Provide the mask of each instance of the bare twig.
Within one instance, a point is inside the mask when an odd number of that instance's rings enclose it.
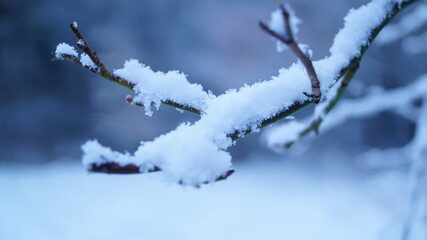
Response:
[[[77,44],[78,47],[87,54],[90,58],[95,64],[97,66],[100,68],[101,72],[104,72],[110,75],[112,75],[112,73],[110,72],[99,58],[96,53],[89,45],[79,30],[78,30],[76,22],[74,22],[70,24],[70,28],[77,38],[78,39]]]
[[[97,164],[91,164],[88,170],[91,172],[99,173],[118,174],[132,174],[141,173],[140,168],[137,166],[133,164],[128,164],[124,166],[122,166],[115,162],[107,162],[109,163]],[[162,170],[158,167],[156,166],[147,172],[155,172],[160,171]]]
[[[82,51],[86,53],[96,66],[100,68],[99,75],[100,75],[110,80],[128,88],[131,89],[136,85],[114,74],[108,69],[106,67],[97,55],[96,53],[90,46],[80,31],[78,30],[77,26],[78,25],[74,22],[70,24],[70,27],[72,31],[75,35],[78,40],[77,45]]]
[[[260,27],[267,33],[290,47],[294,53],[303,64],[310,79],[312,90],[312,94],[303,93],[308,97],[312,97],[314,103],[319,103],[321,97],[320,84],[316,72],[314,68],[311,60],[300,48],[293,35],[290,23],[290,15],[288,10],[281,4],[280,8],[282,12],[285,25],[285,35],[280,34],[272,30],[268,25],[261,21],[259,23]]]

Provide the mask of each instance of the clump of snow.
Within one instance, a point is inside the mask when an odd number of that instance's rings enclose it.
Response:
[[[72,24],[74,28],[77,28],[78,26],[77,22],[75,20]]]
[[[97,140],[91,140],[89,141],[88,141],[81,147],[84,154],[83,157],[82,162],[88,169],[93,164],[99,165],[113,161],[117,161],[122,163],[126,162],[127,163],[131,163],[125,161],[128,160],[130,156],[129,154],[122,154],[118,152],[112,151],[111,148],[107,147],[102,147]]]
[[[387,17],[388,13],[391,9],[391,6],[387,0],[378,0],[377,1],[373,1],[363,6],[356,10],[351,9],[344,20],[344,26],[336,36],[335,35],[334,43],[330,49],[331,56],[344,61],[343,63],[347,63],[352,58],[359,55],[361,47],[367,43],[369,39],[370,31],[376,27]]]
[[[80,57],[80,61],[83,66],[88,67],[92,69],[97,69],[98,67],[96,65],[86,53],[82,53]]]
[[[156,166],[162,169],[162,170],[171,181],[179,182],[186,185],[198,185],[203,182],[211,182],[225,174],[232,167],[231,160],[231,156],[223,150],[219,149],[213,140],[212,136],[203,131],[199,131],[200,127],[193,127],[189,124],[182,124],[177,129],[150,142],[143,142],[136,152],[132,155],[115,152],[109,148],[101,146],[97,141],[89,141],[83,145],[84,156],[83,161],[84,165],[89,167],[93,164],[99,165],[109,162],[114,162],[122,166],[132,163],[140,167],[140,172],[145,172],[151,170]]]
[[[84,39],[80,39],[77,41],[77,44],[84,46],[83,45],[86,43],[82,40]]]
[[[212,182],[217,178],[224,175],[231,167],[231,156],[223,150],[221,150],[215,142],[215,136],[210,132],[204,130],[201,124],[195,126],[188,124],[182,124],[175,130],[165,135],[163,135],[151,142],[144,142],[135,153],[135,158],[143,163],[147,161],[159,166],[171,180],[185,184],[192,185],[197,185],[203,182]]]
[[[271,13],[271,19],[269,23],[269,28],[272,30],[288,39],[289,39],[292,34],[295,39],[298,32],[298,26],[301,22],[302,21],[298,18],[297,18],[292,8],[288,5],[284,6],[284,7],[289,14],[289,19],[292,33],[290,33],[286,32],[285,23],[282,11],[281,9],[278,9]],[[278,52],[282,52],[286,49],[286,45],[279,41],[278,40],[276,44],[277,50]]]
[[[55,57],[59,59],[63,59],[63,54],[70,55],[76,57],[78,57],[78,54],[74,47],[69,45],[66,43],[61,43],[57,45],[55,52]]]
[[[130,82],[135,84],[134,90],[137,94],[134,98],[134,102],[142,103],[145,107],[146,114],[150,116],[153,114],[151,107],[153,105],[158,109],[161,103],[161,102],[169,100],[191,107],[195,107],[199,109],[205,109],[207,103],[212,96],[204,91],[201,85],[197,84],[192,84],[188,82],[186,75],[177,71],[170,71],[166,73],[158,71],[159,72],[154,72],[151,68],[140,63],[134,59],[126,61],[123,68],[114,71],[114,74],[123,78]]]
[[[277,127],[270,129],[266,132],[267,136],[266,140],[267,146],[274,150],[277,148],[281,148],[288,143],[292,142],[299,138],[301,133],[307,126],[308,125],[304,122],[295,121],[291,121],[281,127]]]

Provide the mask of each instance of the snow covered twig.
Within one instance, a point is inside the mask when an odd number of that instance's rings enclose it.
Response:
[[[132,81],[110,71],[100,59],[96,53],[90,46],[87,41],[77,27],[77,23],[75,21],[69,25],[72,31],[78,40],[76,45],[86,54],[82,54],[80,58],[75,54],[71,54],[68,52],[62,52],[62,49],[57,49],[55,53],[57,59],[64,59],[79,65],[84,68],[102,77],[127,88],[139,92],[135,88],[139,85],[138,81]],[[188,102],[183,102],[175,101],[175,99],[168,99],[168,96],[166,96],[161,99],[162,103],[173,107],[200,115],[203,111],[201,104],[195,104],[195,106]],[[208,94],[202,91],[198,84],[196,87],[191,90],[196,90],[199,94],[200,102],[204,102],[208,97]],[[158,103],[149,102],[145,101],[144,104],[140,101],[135,100],[136,105],[148,108],[149,109],[153,104],[158,105]],[[72,47],[62,42],[62,46]],[[170,72],[166,73],[171,75],[176,72]],[[160,75],[158,71],[156,74]]]

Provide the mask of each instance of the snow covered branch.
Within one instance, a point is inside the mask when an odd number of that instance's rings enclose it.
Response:
[[[237,89],[232,89],[219,96],[214,96],[203,91],[200,85],[188,83],[185,75],[178,72],[158,73],[134,60],[126,61],[124,68],[113,72],[105,71],[92,52],[83,46],[89,47],[86,42],[79,39],[78,46],[88,55],[80,57],[80,65],[108,79],[117,82],[115,76],[128,83],[137,94],[131,101],[140,103],[147,107],[153,104],[157,107],[162,103],[172,103],[182,109],[201,113],[201,118],[197,122],[181,124],[177,129],[148,142],[143,142],[133,154],[122,154],[102,146],[95,141],[89,141],[83,147],[84,154],[83,162],[90,171],[115,172],[126,171],[143,173],[162,170],[169,179],[182,184],[196,186],[228,177],[233,172],[231,157],[226,149],[235,144],[236,140],[246,135],[292,114],[320,98],[321,94],[329,98],[319,106],[325,106],[323,114],[314,115],[322,118],[336,103],[358,67],[364,53],[381,29],[401,10],[417,0],[374,0],[356,10],[351,10],[346,17],[344,27],[338,32],[330,49],[330,56],[312,62],[302,51],[293,38],[292,23],[289,19],[288,9],[281,8],[286,34],[281,34],[285,41],[297,54],[301,61],[279,71],[279,76],[274,76],[269,80],[259,82]],[[57,46],[56,56],[77,63],[78,55],[71,46]],[[281,33],[277,30],[263,26],[266,31],[271,30],[271,33]],[[313,83],[313,73],[317,76],[318,84]],[[95,66],[86,61],[88,56]],[[307,92],[313,92],[314,98],[308,95]],[[342,78],[339,86],[335,84]],[[145,112],[151,116],[150,109]],[[288,44],[291,38],[292,45]]]
[[[185,75],[176,71],[171,71],[166,73],[160,72],[153,72],[150,68],[140,64],[137,60],[132,59],[126,62],[124,68],[112,72],[105,66],[96,53],[90,46],[82,34],[77,27],[77,23],[74,22],[69,25],[78,40],[77,45],[83,52],[80,57],[73,47],[65,43],[58,44],[55,54],[57,59],[64,59],[77,64],[104,78],[135,91],[137,95],[133,99],[132,103],[136,105],[145,107],[147,116],[152,114],[151,106],[159,107],[161,103],[183,110],[198,114],[201,114],[204,110],[206,102],[213,94],[204,92],[201,86],[197,84],[192,84],[188,82]]]

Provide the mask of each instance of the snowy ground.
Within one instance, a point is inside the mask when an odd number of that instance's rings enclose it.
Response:
[[[268,160],[259,155],[243,161],[236,166],[236,173],[227,180],[197,189],[170,184],[163,180],[161,174],[133,175],[119,176],[86,173],[80,164],[55,164],[40,166],[30,166],[18,169],[13,167],[0,166],[0,240],[41,239],[46,240],[55,239],[87,239],[91,240],[126,239],[264,239],[332,240],[337,239],[343,240],[397,239],[405,213],[407,191],[405,177],[402,173],[389,172],[367,177],[361,176],[344,169],[334,170],[316,167],[310,169],[297,162]]]

